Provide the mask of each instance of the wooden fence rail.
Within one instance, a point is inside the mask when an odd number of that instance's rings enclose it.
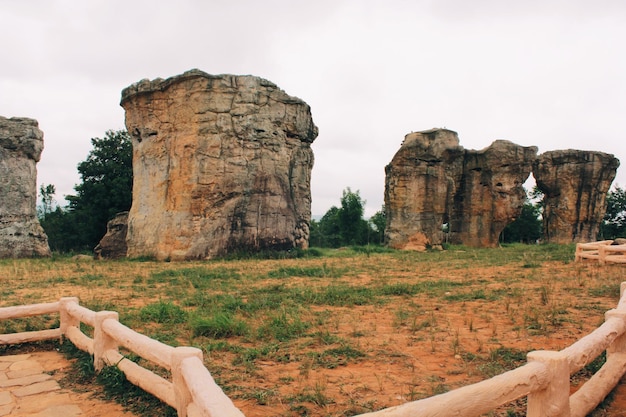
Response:
[[[0,335],[0,344],[16,344],[28,342],[54,339],[64,337],[71,341],[76,347],[93,355],[95,368],[98,372],[106,365],[118,367],[126,376],[128,380],[176,409],[179,417],[243,417],[243,413],[238,409],[215,382],[210,373],[204,366],[202,350],[191,347],[171,347],[132,330],[118,322],[118,313],[108,311],[94,312],[79,305],[76,297],[66,297],[57,302],[0,308],[0,320],[14,319],[38,315],[58,313],[60,324],[58,329],[34,331]],[[171,372],[171,380],[166,379],[124,357],[119,351],[119,346],[123,346],[140,357]],[[93,338],[89,337],[79,329],[82,323],[93,328]]]
[[[597,260],[600,264],[613,263],[626,263],[626,245],[624,244],[616,245],[613,240],[604,240],[606,241],[601,241],[585,243],[577,243],[575,253],[575,261],[581,261],[585,259]]]
[[[527,417],[583,417],[593,410],[615,387],[626,371],[626,281],[620,287],[620,297],[617,307],[605,313],[605,322],[594,331],[561,351],[534,351],[527,354],[528,364],[486,380],[439,395],[370,413],[362,414],[359,417],[430,417],[452,415],[462,417],[479,416],[523,397],[528,397]],[[171,347],[140,334],[118,322],[118,313],[108,311],[94,312],[79,305],[76,297],[66,297],[57,302],[0,308],[0,320],[56,313],[60,314],[60,327],[55,329],[0,335],[0,344],[13,344],[64,337],[70,340],[80,349],[94,355],[94,367],[99,371],[105,365],[116,366],[125,374],[128,380],[176,409],[179,417],[245,417],[242,413],[224,393],[204,366],[202,350],[191,347]],[[607,358],[605,365],[578,390],[570,396],[570,376],[591,362],[605,350]],[[172,378],[166,379],[127,359],[119,351],[120,345],[148,361],[169,371]],[[93,339],[84,334],[80,329],[81,323],[93,327]]]

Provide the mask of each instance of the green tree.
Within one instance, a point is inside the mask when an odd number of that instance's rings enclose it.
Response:
[[[42,183],[39,190],[40,194],[41,204],[39,205],[37,210],[39,219],[43,219],[47,215],[53,211],[54,203],[55,202],[54,197],[56,190],[55,186],[52,184],[45,185],[45,187]]]
[[[116,131],[108,130],[103,138],[91,138],[93,148],[88,155],[86,160],[78,164],[78,169],[82,182],[75,186],[76,195],[70,195],[65,197],[69,204],[65,209],[58,208],[46,214],[42,224],[48,236],[51,249],[59,251],[79,251],[92,250],[106,232],[106,223],[119,212],[129,210],[132,202],[132,145],[130,137],[125,130]],[[42,193],[42,206],[46,205],[44,199],[48,198],[47,193],[53,189],[44,189]]]
[[[543,236],[543,227],[542,216],[544,209],[544,193],[535,185],[531,191],[526,190],[526,200],[523,205],[520,215],[511,223],[505,227],[500,237],[501,242],[506,243],[534,243]]]
[[[311,221],[310,244],[322,247],[338,247],[348,245],[364,245],[370,243],[371,239],[374,243],[378,243],[377,234],[368,221],[363,218],[365,201],[360,196],[359,191],[353,192],[348,188],[342,192],[341,203],[341,207],[332,206],[319,222]]]
[[[609,191],[606,198],[607,206],[603,222],[600,232],[603,239],[613,239],[619,237],[626,237],[626,190],[616,185],[614,189]]]
[[[68,252],[81,250],[85,249],[76,243],[81,240],[81,225],[76,223],[73,213],[64,208],[57,206],[55,210],[47,213],[45,217],[40,219],[40,223],[47,235],[50,249],[55,252]]]
[[[540,204],[533,204],[529,202],[525,202],[518,218],[514,221],[505,227],[502,233],[501,238],[504,243],[512,243],[516,242],[525,243],[535,243],[542,235],[542,231],[541,208]]]
[[[339,209],[333,205],[315,225],[311,232],[311,244],[321,247],[340,247],[343,243],[341,232],[341,227],[339,221]]]
[[[352,192],[349,186],[342,194],[341,201],[341,207],[338,212],[338,217],[341,235],[343,243],[348,245],[363,244],[367,243],[369,226],[363,218],[365,201],[361,197],[359,191],[353,192]]]
[[[369,222],[373,227],[374,237],[373,242],[379,244],[384,243],[384,234],[386,226],[386,215],[385,206],[383,205],[380,210],[375,213],[369,220]]]

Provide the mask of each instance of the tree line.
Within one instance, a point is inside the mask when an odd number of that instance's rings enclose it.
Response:
[[[131,138],[125,130],[108,130],[102,138],[91,138],[92,148],[85,161],[80,162],[77,167],[81,182],[74,187],[75,194],[65,196],[66,206],[55,205],[56,190],[54,184],[40,185],[39,192],[38,218],[48,237],[50,248],[56,252],[91,252],[106,232],[107,222],[120,212],[129,210],[132,202],[132,147]],[[383,245],[386,215],[384,206],[369,219],[364,218],[365,201],[358,190],[353,191],[348,186],[342,193],[339,206],[332,206],[319,220],[311,219],[309,246],[335,248],[344,246]],[[505,228],[501,236],[501,243],[517,242],[533,243],[541,239],[542,231],[541,215],[543,211],[541,194],[536,187],[529,194],[519,217]],[[607,195],[607,209],[600,232],[600,239],[612,239],[626,236],[626,190],[616,185]]]

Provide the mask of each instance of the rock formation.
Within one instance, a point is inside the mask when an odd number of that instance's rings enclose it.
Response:
[[[459,142],[457,133],[449,130],[441,129],[434,129],[429,131],[417,132],[406,135],[401,147],[394,156],[390,164],[386,166],[385,203],[387,222],[385,233],[388,244],[395,248],[424,250],[427,246],[441,244],[444,240],[442,225],[449,222],[458,178],[461,171],[464,151]]]
[[[501,231],[520,214],[525,197],[523,184],[530,174],[532,163],[537,153],[537,147],[523,147],[500,139],[484,150],[466,150],[459,146],[458,133],[445,129],[434,129],[407,135],[400,149],[386,168],[385,206],[387,214],[386,241],[391,247],[409,249],[418,246],[438,245],[444,242],[445,237],[442,228],[447,223],[449,230],[449,242],[479,247],[489,247],[497,245]]]
[[[597,240],[597,234],[606,210],[606,195],[616,175],[616,171],[619,166],[619,160],[612,155],[600,152],[576,150],[559,150],[542,153],[533,164],[533,172],[538,187],[544,194],[544,237],[548,242],[559,243],[585,242]]]
[[[107,223],[107,231],[105,235],[100,241],[94,250],[94,259],[118,259],[126,257],[127,251],[127,246],[126,241],[128,225],[128,210],[117,214],[114,218]]]
[[[133,139],[133,200],[128,222],[128,256],[153,256],[159,259],[204,259],[235,251],[254,251],[270,248],[275,249],[306,248],[308,244],[311,200],[310,178],[313,162],[311,144],[319,133],[312,120],[309,106],[301,100],[288,95],[271,82],[254,76],[210,75],[197,69],[168,79],[143,80],[123,90],[121,104],[126,112],[126,126]]]
[[[47,236],[39,223],[36,213],[37,187],[37,179],[36,164],[40,159],[43,148],[43,132],[39,129],[37,120],[26,118],[0,118],[0,258],[37,257],[51,256]]]
[[[520,215],[526,195],[523,185],[529,176],[538,150],[535,146],[525,147],[503,140],[497,140],[481,151],[465,150],[462,174],[457,186],[450,223],[450,242],[476,247],[493,247],[497,245],[501,233],[508,224],[512,222]]]

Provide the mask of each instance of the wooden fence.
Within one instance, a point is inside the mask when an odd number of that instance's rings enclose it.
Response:
[[[600,264],[611,263],[626,263],[626,244],[615,245],[613,240],[607,240],[603,241],[586,243],[576,243],[575,261],[581,261],[585,259],[597,260]]]
[[[466,417],[482,415],[522,397],[527,397],[527,417],[584,417],[606,397],[626,372],[626,281],[620,287],[620,297],[617,307],[605,313],[605,321],[599,328],[562,351],[535,351],[528,353],[528,364],[486,380],[439,395],[370,413],[360,415],[360,417],[422,417],[451,416]],[[13,344],[65,337],[79,348],[92,354],[96,371],[107,365],[116,365],[130,381],[178,410],[178,417],[244,417],[215,382],[203,363],[202,351],[191,347],[171,347],[140,334],[119,323],[117,312],[94,312],[79,305],[77,298],[61,298],[59,302],[0,308],[0,320],[55,313],[60,313],[60,326],[56,329],[0,335],[0,344]],[[602,368],[574,393],[570,396],[570,376],[591,362],[605,350],[607,359]],[[171,380],[165,379],[125,358],[118,350],[120,345],[171,373]],[[84,334],[80,329],[81,322],[93,328],[93,339]]]
[[[79,305],[76,297],[61,298],[58,302],[0,308],[0,320],[56,313],[60,314],[60,326],[56,329],[7,334],[0,335],[0,344],[16,344],[65,337],[80,349],[93,355],[95,368],[98,372],[106,365],[115,365],[125,374],[128,380],[176,409],[179,417],[243,417],[243,413],[238,409],[215,382],[208,370],[204,367],[202,350],[191,347],[171,347],[132,330],[118,321],[118,313],[107,311],[95,312]],[[170,372],[171,380],[166,379],[124,357],[119,351],[119,346],[123,346],[130,351]],[[93,338],[89,337],[80,330],[81,322],[93,328]]]

